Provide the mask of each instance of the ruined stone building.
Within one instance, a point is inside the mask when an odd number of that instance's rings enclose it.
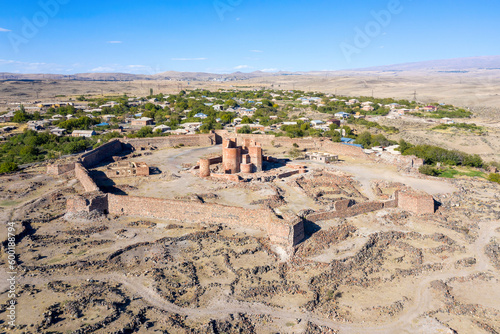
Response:
[[[222,162],[222,167],[224,174],[234,174],[243,173],[248,174],[262,171],[263,162],[262,147],[252,139],[243,139],[243,146],[237,146],[237,142],[236,139],[224,139],[222,144],[223,150],[222,155],[222,159],[218,158],[212,159],[201,159],[199,164],[201,177],[207,177],[211,175],[210,166]]]
[[[329,163],[338,161],[338,155],[336,155],[328,153],[316,152],[312,152],[310,153],[306,153],[305,156],[306,160],[322,162],[323,163]]]
[[[141,162],[119,162],[112,165],[107,168],[106,173],[107,178],[117,178],[133,176],[149,176],[150,174],[149,166],[145,163]]]
[[[236,139],[225,139],[223,142],[223,169],[226,174],[247,173],[262,172],[262,163],[263,159],[262,154],[262,147],[252,139],[243,139],[243,146],[237,146]]]

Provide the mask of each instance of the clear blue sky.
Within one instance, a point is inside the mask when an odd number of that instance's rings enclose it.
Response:
[[[370,0],[366,1],[298,0],[277,1],[267,0],[147,0],[141,1],[117,0],[43,0],[39,1],[24,0],[20,1],[3,1],[0,13],[0,72],[43,73],[122,72],[152,74],[170,70],[225,73],[237,71],[248,72],[256,70],[276,71],[337,70],[417,61],[500,54],[500,3],[495,0],[480,0],[475,2],[463,0]],[[372,12],[385,11],[391,13],[377,20]]]

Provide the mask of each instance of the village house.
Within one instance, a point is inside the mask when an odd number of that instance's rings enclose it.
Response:
[[[339,156],[328,153],[316,152],[309,152],[305,154],[305,159],[307,160],[320,162],[325,163],[329,163],[338,161],[338,157]]]
[[[342,119],[349,118],[351,114],[344,112],[338,112],[334,114],[335,117],[339,119]]]
[[[153,118],[143,117],[139,119],[135,119],[131,121],[131,125],[134,126],[144,126],[153,125],[154,123]]]
[[[316,127],[321,125],[325,123],[324,122],[320,120],[314,120],[310,122],[311,126]]]
[[[153,127],[153,132],[158,132],[158,131],[162,133],[166,132],[167,131],[172,129],[168,126],[164,125],[160,125],[158,126],[154,128]]]
[[[74,130],[71,135],[73,137],[86,137],[88,138],[93,136],[96,135],[96,132],[92,130]]]
[[[12,111],[8,113],[3,115],[0,115],[0,123],[3,123],[10,122],[14,116],[14,114]]]
[[[206,114],[202,113],[198,113],[196,114],[192,117],[197,118],[206,119],[208,116]]]
[[[114,115],[105,115],[101,116],[102,119],[107,122],[114,118],[116,118],[116,116]]]
[[[64,135],[66,132],[66,130],[61,128],[54,128],[50,130],[50,133],[55,135],[59,137]]]
[[[423,107],[423,110],[426,112],[433,112],[437,111],[438,108],[435,106],[427,106]]]

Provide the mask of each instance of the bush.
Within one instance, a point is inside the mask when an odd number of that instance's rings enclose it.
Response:
[[[485,164],[479,155],[471,155],[455,150],[448,150],[440,147],[429,145],[418,145],[409,147],[406,149],[401,151],[403,155],[414,155],[425,160],[425,164],[433,165],[439,162],[446,165],[467,166],[480,168]]]
[[[18,166],[16,163],[12,162],[5,162],[0,164],[0,174],[13,172],[13,171],[17,170]]]
[[[500,185],[500,174],[496,173],[490,173],[488,177],[488,180],[492,182],[499,183]]]
[[[252,133],[252,129],[248,126],[246,125],[242,127],[237,130],[237,133],[242,134],[250,134]]]
[[[288,154],[292,159],[296,159],[301,156],[301,151],[296,148],[291,149],[288,153]]]
[[[438,176],[440,175],[439,170],[428,165],[424,165],[420,167],[419,168],[419,172],[422,174],[432,176]]]

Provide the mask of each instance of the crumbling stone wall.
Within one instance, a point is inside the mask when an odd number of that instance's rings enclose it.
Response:
[[[279,179],[285,178],[295,175],[299,174],[302,172],[299,170],[293,170],[295,171],[291,171],[278,174],[277,177]]]
[[[86,192],[100,191],[99,190],[99,188],[92,178],[89,175],[87,169],[83,167],[81,163],[76,163],[75,166],[75,173],[76,177],[84,188]]]
[[[423,159],[412,156],[394,155],[388,152],[383,152],[373,156],[374,161],[383,162],[395,165],[401,168],[415,168],[417,169],[425,164]]]
[[[241,180],[241,179],[239,175],[231,174],[219,174],[211,173],[210,176],[211,178],[224,180],[232,182],[240,182]]]
[[[385,204],[382,202],[369,202],[359,203],[348,207],[347,199],[342,201],[340,201],[339,206],[335,205],[336,211],[320,212],[311,214],[306,217],[307,220],[314,222],[333,219],[336,218],[341,218],[350,217],[358,215],[383,209]]]
[[[47,168],[47,174],[57,176],[75,170],[75,163],[71,163],[67,164],[58,164],[48,165]]]
[[[75,213],[80,212],[88,212],[97,211],[101,213],[108,213],[108,195],[96,190],[95,192],[90,192],[83,195],[75,196],[68,198],[66,205],[67,205],[67,212],[71,212]]]
[[[81,160],[82,165],[86,168],[91,168],[93,167],[102,161],[110,158],[116,155],[122,151],[122,143],[118,140],[113,140],[89,152],[82,155]]]

